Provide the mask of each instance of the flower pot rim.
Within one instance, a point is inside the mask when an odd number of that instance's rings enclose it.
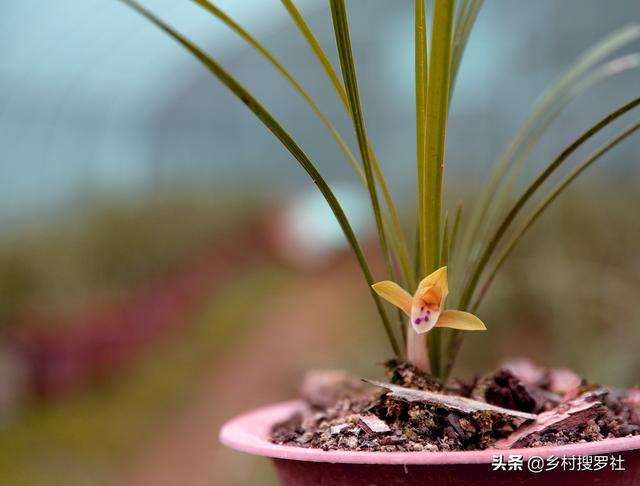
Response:
[[[268,439],[271,428],[275,423],[285,420],[294,412],[303,408],[305,404],[299,400],[291,400],[265,406],[240,415],[226,422],[221,429],[219,436],[220,441],[226,446],[245,453],[272,458],[302,461],[351,464],[426,465],[461,464],[473,464],[492,463],[495,455],[522,455],[524,460],[536,456],[546,459],[552,456],[561,457],[566,456],[605,455],[631,450],[640,449],[640,436],[606,439],[600,441],[541,447],[513,449],[488,449],[479,451],[431,452],[381,452],[335,450],[327,451],[319,449],[273,444]]]

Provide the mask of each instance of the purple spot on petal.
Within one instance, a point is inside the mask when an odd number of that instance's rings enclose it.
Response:
[[[421,322],[421,318],[416,318],[418,319],[414,319],[416,320],[414,321],[416,325],[420,323]]]

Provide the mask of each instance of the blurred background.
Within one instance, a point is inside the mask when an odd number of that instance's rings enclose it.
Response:
[[[377,376],[390,353],[358,270],[331,215],[302,170],[252,114],[174,42],[116,0],[20,0],[0,3],[0,475],[0,485],[273,485],[274,477],[266,462],[223,449],[215,438],[222,421],[250,407],[292,397],[306,368],[343,366],[362,376]],[[485,373],[510,356],[530,356],[542,364],[573,367],[589,379],[620,387],[639,383],[640,299],[639,140],[636,136],[611,152],[589,172],[542,219],[509,262],[479,313],[491,330],[468,337],[456,372],[461,376]],[[540,96],[583,51],[610,33],[640,19],[640,5],[634,0],[621,0],[606,6],[598,0],[491,1],[483,7],[465,54],[451,110],[446,181],[450,208],[462,197],[469,211],[491,168]],[[409,229],[415,209],[414,100],[412,1],[348,0],[350,24],[369,134]],[[313,113],[266,62],[230,30],[189,1],[149,0],[146,5],[210,52],[272,110],[334,184],[380,276],[368,205],[347,162]],[[305,87],[341,132],[351,135],[349,122],[326,77],[278,0],[225,0],[216,3],[269,48]],[[533,175],[594,121],[639,94],[640,71],[633,68],[596,86],[568,106],[537,147],[523,175]],[[296,2],[335,65],[330,13],[325,0]],[[616,56],[640,51],[637,41],[616,52]]]

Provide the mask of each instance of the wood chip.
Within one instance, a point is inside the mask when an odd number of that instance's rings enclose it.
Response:
[[[305,433],[305,434],[295,439],[296,442],[302,445],[309,443],[312,439],[313,438],[313,434],[309,433]]]
[[[586,393],[578,398],[561,404],[554,409],[539,414],[534,422],[520,428],[508,437],[500,440],[496,442],[495,447],[501,449],[505,449],[519,447],[524,443],[527,438],[533,434],[542,434],[551,429],[556,430],[571,430],[585,423],[591,418],[598,415],[602,412],[603,404],[597,399],[606,394],[606,390],[594,390],[594,391]]]
[[[371,435],[382,434],[389,433],[391,430],[387,424],[376,416],[372,414],[367,414],[360,417],[358,424],[366,432]]]
[[[340,434],[343,430],[351,426],[349,425],[351,424],[344,423],[343,424],[339,424],[337,425],[331,426],[330,430],[330,434],[332,435],[336,435]]]
[[[407,438],[403,436],[384,436],[379,439],[379,443],[385,445],[394,445],[403,444],[407,442]]]
[[[499,407],[479,401],[464,397],[436,393],[423,390],[419,390],[402,387],[388,383],[381,382],[370,380],[363,380],[368,383],[389,390],[389,396],[408,402],[422,402],[436,405],[466,413],[472,413],[482,411],[489,411],[501,414],[528,420],[535,420],[538,415]]]

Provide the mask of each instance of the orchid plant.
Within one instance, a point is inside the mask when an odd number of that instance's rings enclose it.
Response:
[[[293,1],[280,0],[323,69],[352,123],[358,154],[354,154],[349,145],[305,89],[270,51],[242,27],[209,0],[191,0],[231,29],[266,59],[304,100],[328,130],[368,192],[388,279],[375,283],[359,242],[338,200],[316,166],[290,134],[268,110],[212,56],[134,0],[121,0],[177,41],[247,106],[284,146],[308,174],[326,199],[352,248],[367,283],[395,356],[405,358],[443,380],[449,376],[462,342],[463,331],[486,330],[484,323],[474,315],[502,265],[523,236],[557,197],[586,169],[610,150],[640,128],[638,121],[632,122],[578,163],[567,176],[538,198],[538,204],[525,215],[524,211],[561,166],[595,135],[638,106],[640,98],[635,98],[601,119],[559,153],[513,202],[514,182],[547,129],[567,104],[604,79],[640,66],[640,54],[636,53],[613,57],[617,51],[640,38],[640,25],[630,25],[610,35],[584,53],[545,94],[507,147],[462,229],[462,205],[458,206],[450,221],[449,211],[443,211],[443,178],[448,111],[464,50],[483,2],[476,0],[415,0],[415,57],[416,161],[418,204],[416,251],[411,254],[392,196],[367,133],[352,50],[345,0],[329,0],[341,77]],[[393,326],[383,303],[383,299],[399,308],[398,326]],[[454,310],[444,307],[450,290],[448,268],[452,269]],[[432,18],[430,28],[427,22],[428,11]],[[400,348],[399,333],[406,347]]]

